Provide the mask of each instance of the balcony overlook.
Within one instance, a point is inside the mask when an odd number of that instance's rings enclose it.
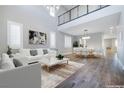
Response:
[[[94,12],[102,9],[109,6],[110,5],[78,5],[74,7],[67,11],[63,13],[58,16],[58,26],[59,26],[72,21],[81,17],[85,16]]]

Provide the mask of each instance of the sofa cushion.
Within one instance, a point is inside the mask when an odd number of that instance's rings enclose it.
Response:
[[[49,54],[45,54],[45,55],[42,56],[44,57],[50,57],[50,55]]]
[[[30,50],[30,54],[31,56],[35,56],[39,54],[38,53],[37,50]]]
[[[12,69],[16,67],[12,64],[10,63],[4,63],[1,65],[1,69]]]
[[[42,59],[43,56],[42,55],[39,55],[35,56],[27,56],[29,62],[32,61],[36,61]]]
[[[22,63],[23,66],[28,65],[29,60],[28,59],[27,57],[29,56],[22,56],[18,57],[14,57],[14,58],[13,61],[15,66],[15,60],[14,59],[16,59],[16,63],[19,63],[19,67]],[[33,56],[32,55],[32,57],[33,57]]]

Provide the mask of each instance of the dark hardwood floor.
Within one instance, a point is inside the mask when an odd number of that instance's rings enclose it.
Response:
[[[124,87],[124,72],[121,68],[121,66],[120,66],[118,61],[117,60],[115,55],[113,54],[107,54],[106,57],[102,58],[87,58],[89,59],[85,58],[78,57],[74,55],[67,56],[73,61],[78,62],[79,62],[85,65],[83,66],[75,73],[71,76],[56,87],[57,88],[98,88],[115,87]]]

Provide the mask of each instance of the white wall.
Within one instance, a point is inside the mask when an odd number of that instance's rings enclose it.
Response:
[[[124,70],[124,6],[121,8],[120,9],[121,13],[119,25],[117,27],[117,38],[118,44],[117,51],[118,57],[123,68]]]
[[[87,43],[88,48],[101,49],[102,47],[102,33],[95,33],[88,35],[92,38],[88,40]]]
[[[117,39],[114,38],[112,39],[106,39],[104,40],[105,46],[105,48],[109,47],[113,49],[117,46],[115,46],[115,40]]]
[[[91,37],[91,39],[87,40],[87,46],[88,48],[101,49],[102,47],[102,33],[92,33],[94,34],[89,34],[87,35]],[[80,39],[82,37],[80,36],[75,36],[75,40],[74,38],[75,41]]]
[[[73,36],[72,36],[68,34],[66,34],[62,32],[57,32],[57,44],[58,52],[61,53],[71,53],[72,52],[72,48],[65,48],[65,35],[71,36],[72,38],[72,45],[73,43]]]
[[[62,6],[60,6],[58,13],[57,11],[57,16],[58,16],[66,12],[67,10]]]
[[[118,45],[117,48],[117,54],[121,64],[124,69],[124,25],[120,26],[118,26],[117,33],[118,31],[117,36]]]
[[[23,47],[25,48],[44,47],[48,47],[49,45],[49,31],[55,31],[56,29],[55,19],[51,18],[47,13],[42,7],[43,6],[0,6],[1,11],[0,12],[2,12],[1,18],[2,18],[0,22],[1,22],[1,27],[0,29],[2,33],[2,38],[0,38],[4,40],[1,41],[2,49],[4,46],[4,50],[6,49],[7,45],[7,20],[16,21],[14,22],[22,23],[23,25]],[[29,32],[27,31],[32,30],[39,31],[47,33],[48,37],[48,44],[46,46],[36,45],[29,45],[28,39],[29,37]]]
[[[48,11],[42,6],[0,6],[0,52],[6,52],[7,48],[7,20],[13,21],[23,24],[23,47],[26,48],[32,48],[49,47],[50,41],[49,35],[51,31],[53,31],[57,32],[57,44],[61,44],[57,46],[57,48],[62,49],[64,49],[64,44],[63,39],[64,33],[62,34],[57,31],[57,22],[56,17],[52,17],[50,16]],[[44,45],[30,45],[29,42],[29,30],[32,30],[39,31],[47,33],[47,43],[44,47]]]

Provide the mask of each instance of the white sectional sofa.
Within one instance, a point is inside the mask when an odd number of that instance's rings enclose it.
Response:
[[[0,69],[0,88],[41,88],[41,65],[37,63],[38,64],[35,64],[24,66],[19,67],[11,69],[3,70]]]
[[[16,67],[13,61],[13,58],[8,58],[10,57],[6,54],[4,53],[3,52],[2,57],[0,61],[0,88],[40,88],[41,86],[41,65],[38,63],[28,65],[22,66],[24,65],[19,65],[17,66],[18,63],[16,63]]]
[[[54,57],[58,54],[57,53],[55,50],[47,49],[39,48],[41,49],[21,49],[20,48],[19,53],[16,54],[15,53],[14,58],[20,61],[23,65],[27,65],[29,63],[38,61],[42,62],[46,60],[50,57]],[[35,52],[36,53],[33,53],[37,55],[33,55],[32,56],[31,51]],[[46,53],[43,52],[46,51]]]

